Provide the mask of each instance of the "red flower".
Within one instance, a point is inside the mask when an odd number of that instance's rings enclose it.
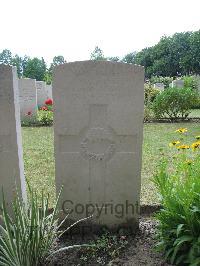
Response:
[[[46,100],[45,103],[47,105],[53,105],[53,100],[50,98]]]
[[[33,112],[29,111],[28,110],[27,115],[31,115],[32,113]]]
[[[48,108],[45,106],[44,106],[40,108],[42,109],[40,110],[47,111],[48,111]]]

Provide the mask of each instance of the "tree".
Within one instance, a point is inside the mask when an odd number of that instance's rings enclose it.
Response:
[[[153,57],[152,48],[150,47],[151,48],[146,48],[136,54],[135,57],[134,63],[140,65],[141,65],[145,67],[146,75],[147,77],[151,76],[152,71]]]
[[[23,74],[24,77],[35,79],[38,81],[42,81],[44,80],[47,68],[46,69],[46,64],[43,58],[41,59],[35,57],[35,58],[32,59],[28,58],[27,62],[26,62]]]
[[[192,69],[192,73],[199,74],[200,74],[200,30],[195,32],[190,36],[190,58],[187,59],[190,60],[190,64]]]
[[[114,57],[108,57],[107,60],[110,61],[115,62],[119,62],[120,60],[120,58],[116,56]]]
[[[45,74],[44,80],[46,83],[46,84],[50,85],[52,82],[52,75],[48,70]]]
[[[55,66],[63,64],[67,62],[64,57],[65,56],[59,55],[58,56],[54,56],[53,58],[53,62],[51,63],[49,68],[45,75],[44,80],[45,80],[47,84],[51,84],[52,80],[52,78],[53,70]]]
[[[56,66],[62,64],[66,63],[66,61],[64,57],[65,56],[59,55],[58,56],[54,56],[52,65]]]
[[[65,56],[59,55],[58,56],[54,56],[53,61],[50,66],[49,70],[49,74],[52,75],[53,69],[55,66],[66,63],[67,62],[64,57]]]
[[[11,65],[12,59],[12,54],[10,50],[6,49],[4,49],[0,54],[0,63],[8,65]]]
[[[194,74],[200,74],[200,31],[195,32],[188,32],[176,33],[170,37],[163,36],[158,43],[152,47],[146,48],[137,53],[135,57],[135,63],[145,66],[146,77],[157,76],[169,76],[171,77],[179,75]]]
[[[123,57],[122,62],[132,64],[136,63],[135,62],[135,60],[136,52],[132,52],[132,53],[127,54]]]
[[[95,61],[100,60],[106,60],[106,58],[105,58],[102,50],[97,46],[96,46],[94,50],[91,54],[90,59]]]
[[[2,63],[8,65],[16,66],[17,70],[17,73],[19,78],[23,76],[24,69],[26,65],[29,58],[27,56],[21,57],[18,55],[12,56],[11,50],[5,49],[0,53],[0,63]]]
[[[21,78],[23,75],[23,69],[24,71],[23,66],[23,61],[24,59],[16,54],[12,59],[11,64],[14,66],[16,66],[17,70],[18,77]]]

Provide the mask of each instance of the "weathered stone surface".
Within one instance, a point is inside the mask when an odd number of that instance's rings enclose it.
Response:
[[[42,107],[44,105],[47,98],[46,87],[46,83],[43,81],[36,81],[37,97],[37,103],[38,107]]]
[[[25,79],[20,79],[18,80],[19,88],[19,96],[20,108],[21,120],[28,119],[30,120],[35,118],[37,111],[37,99],[36,80],[34,79],[23,78]]]
[[[85,61],[65,64],[55,68],[53,78],[53,94],[55,111],[54,116],[56,171],[56,187],[58,193],[63,185],[60,205],[66,213],[68,208],[73,211],[70,216],[73,221],[94,213],[91,223],[105,225],[111,228],[121,225],[127,225],[134,226],[137,222],[141,180],[141,165],[143,130],[144,88],[144,72],[143,67],[128,64],[99,61]]]
[[[20,114],[18,98],[18,83],[17,79],[16,68],[14,67],[4,65],[0,65],[0,187],[0,201],[2,204],[2,186],[6,201],[9,205],[12,201],[13,197],[16,193],[16,186],[20,195],[21,194],[24,200],[26,199],[25,179],[24,176],[23,158],[21,135]]]
[[[184,80],[175,80],[173,82],[172,80],[172,85],[173,89],[174,87],[179,88],[183,88],[184,86]]]
[[[154,86],[154,88],[158,89],[162,91],[163,91],[165,87],[164,88],[164,83],[155,83]]]

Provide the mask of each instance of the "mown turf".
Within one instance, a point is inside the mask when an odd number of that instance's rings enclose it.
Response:
[[[189,117],[199,117],[200,119],[200,109],[192,109],[190,115],[189,113]]]
[[[38,190],[41,192],[44,188],[45,193],[49,193],[51,197],[51,204],[55,199],[55,175],[54,160],[53,137],[53,127],[44,127],[36,128],[25,127],[22,129],[23,137],[25,172],[28,181],[33,188]],[[196,123],[180,123],[176,124],[160,123],[154,123],[150,124],[145,124],[144,127],[143,161],[142,176],[142,183],[141,204],[153,204],[158,203],[158,200],[155,189],[150,180],[160,159],[163,152],[170,157],[173,151],[168,146],[169,142],[176,139],[177,135],[174,131],[178,128],[183,127],[187,127],[190,134],[192,134],[187,139],[193,141],[193,136],[200,134],[200,124]]]
[[[196,123],[177,123],[171,124],[163,123],[161,124],[157,123],[148,124],[144,125],[144,130],[143,153],[143,158],[142,177],[142,181],[141,202],[144,204],[153,204],[158,203],[158,198],[154,186],[150,180],[152,176],[155,171],[159,161],[163,156],[173,156],[174,152],[174,149],[169,147],[169,143],[174,140],[178,140],[181,136],[177,133],[175,133],[175,130],[182,127],[188,129],[187,140],[188,144],[194,142],[195,136],[200,134],[200,124]]]
[[[55,170],[54,159],[53,136],[53,127],[36,127],[32,128],[28,127],[24,127],[22,130],[24,156],[25,175],[29,183],[33,189],[37,189],[41,194],[42,188],[45,193],[49,193],[52,201],[55,200]]]

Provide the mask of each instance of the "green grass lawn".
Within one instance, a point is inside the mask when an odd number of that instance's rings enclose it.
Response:
[[[53,137],[53,127],[44,127],[36,128],[25,127],[22,129],[23,137],[24,158],[25,166],[25,172],[27,179],[32,187],[39,190],[41,192],[43,188],[45,192],[50,194],[52,203],[55,199],[55,175],[54,160]],[[158,203],[158,201],[155,190],[150,180],[154,172],[163,152],[167,155],[171,156],[173,151],[168,146],[169,142],[176,139],[176,133],[173,132],[178,128],[183,127],[187,127],[189,132],[194,136],[196,135],[200,135],[200,125],[197,123],[181,123],[175,124],[154,123],[150,124],[145,124],[144,127],[143,159],[142,176],[142,183],[141,204],[153,204]],[[192,136],[190,137],[192,142]],[[163,151],[159,150],[163,148]]]
[[[190,115],[189,113],[189,117],[199,117],[200,119],[200,109],[192,109]]]

